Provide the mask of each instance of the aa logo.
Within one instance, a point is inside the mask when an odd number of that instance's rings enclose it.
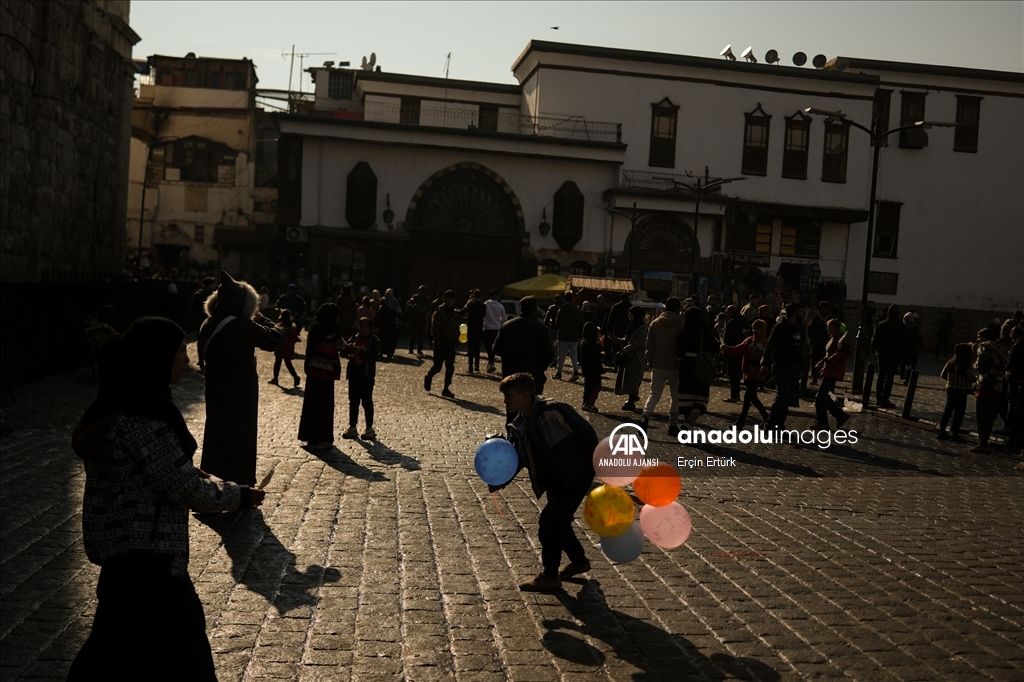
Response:
[[[609,437],[612,456],[638,457],[643,458],[649,443],[647,434],[640,426],[630,423],[622,423],[614,429]],[[636,432],[627,431],[623,429],[630,429]]]

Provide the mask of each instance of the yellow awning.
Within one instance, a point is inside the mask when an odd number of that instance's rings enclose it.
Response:
[[[558,275],[550,274],[545,274],[507,285],[503,289],[503,295],[520,298],[529,295],[544,299],[551,299],[557,294],[565,293],[567,279]]]

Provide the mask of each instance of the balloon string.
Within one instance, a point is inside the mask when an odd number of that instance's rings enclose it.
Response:
[[[499,504],[498,501],[497,497],[496,492],[492,492],[493,499],[495,504],[495,506],[500,516],[503,516],[503,513]]]

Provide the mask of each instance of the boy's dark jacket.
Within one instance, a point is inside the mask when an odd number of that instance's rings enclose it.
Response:
[[[381,353],[381,342],[377,336],[370,334],[368,347],[355,352],[346,349],[340,354],[350,358],[346,370],[346,380],[368,380],[372,385],[375,381],[376,363]],[[360,364],[354,361],[355,353],[360,351],[364,362]],[[347,342],[354,345],[358,343],[360,337],[356,335]]]
[[[567,487],[577,484],[584,478],[592,480],[595,474],[593,463],[593,454],[598,442],[597,436],[590,424],[568,405],[538,396],[534,398],[533,408],[529,417],[518,416],[513,424],[508,425],[509,439],[516,448],[520,459],[520,468],[527,466],[533,490],[539,499],[553,480]],[[554,474],[554,478],[547,474],[549,470]]]

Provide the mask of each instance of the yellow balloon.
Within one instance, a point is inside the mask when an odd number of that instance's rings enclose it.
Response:
[[[635,506],[631,497],[620,487],[609,485],[603,485],[591,491],[585,499],[583,512],[585,521],[594,532],[603,537],[614,537],[620,535],[630,528],[634,520],[635,514]]]
[[[459,342],[462,343],[466,343],[468,342],[468,338],[467,334],[463,333],[459,335]]]

